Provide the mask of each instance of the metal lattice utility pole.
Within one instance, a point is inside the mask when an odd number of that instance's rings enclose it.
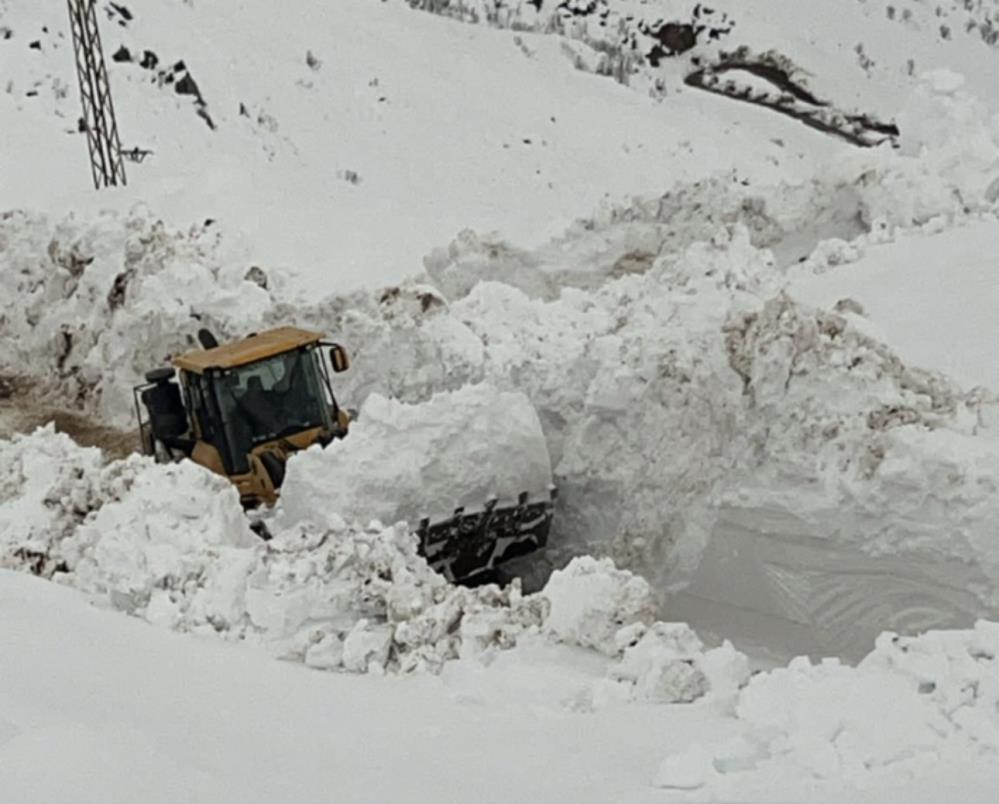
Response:
[[[126,180],[105,62],[101,45],[94,0],[68,0],[68,4],[85,127],[95,188],[126,184]]]

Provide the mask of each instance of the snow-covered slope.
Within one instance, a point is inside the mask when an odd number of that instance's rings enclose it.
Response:
[[[412,7],[461,20],[504,29],[541,31],[568,38],[577,47],[588,46],[597,52],[591,68],[645,91],[658,77],[661,89],[676,91],[670,79],[693,68],[709,66],[712,60],[745,46],[758,55],[772,50],[790,61],[818,96],[846,108],[856,105],[875,116],[889,117],[899,111],[899,102],[914,75],[944,67],[967,74],[979,93],[994,93],[989,73],[999,39],[992,0],[930,4],[914,0],[859,0],[837,4],[804,2],[775,6],[767,0],[745,0],[737,5],[680,0],[407,0]],[[585,67],[589,60],[581,57],[578,62]]]
[[[497,32],[415,12],[400,2],[297,3],[293,14],[264,0],[242,3],[237,14],[228,7],[160,0],[133,6],[126,22],[116,12],[102,22],[123,147],[153,150],[141,164],[128,164],[129,188],[100,196],[101,205],[127,206],[139,200],[181,225],[219,219],[236,254],[248,261],[300,271],[323,292],[396,280],[422,270],[421,257],[465,228],[494,229],[528,242],[550,235],[606,198],[657,191],[678,180],[696,178],[707,170],[735,170],[739,178],[756,182],[775,175],[795,175],[818,154],[835,154],[842,146],[768,116],[682,94],[667,105],[574,68],[555,38]],[[64,4],[6,0],[0,19],[12,36],[0,40],[6,90],[0,97],[5,144],[0,160],[0,206],[34,206],[49,210],[94,208],[84,141],[75,131],[79,112]],[[195,97],[174,92],[186,72],[194,80],[215,129],[196,113]],[[109,61],[124,46],[134,61]],[[155,68],[141,67],[146,50],[156,57]]]
[[[772,111],[701,91],[682,83],[689,71],[741,46],[758,55],[775,49],[801,68],[795,74],[832,106],[892,121],[920,72],[940,66],[957,67],[992,104],[991,68],[995,55],[978,26],[967,32],[965,20],[988,26],[986,9],[932,15],[921,3],[786,4],[775,19],[766,3],[716,10],[714,26],[729,32],[653,69],[644,54],[658,41],[634,20],[692,20],[692,2],[545,4],[539,15],[531,3],[518,3],[518,30],[497,30],[411,9],[408,3],[343,0],[335,5],[303,1],[280,13],[264,0],[241,3],[240,10],[168,0],[140,5],[99,3],[123,146],[153,151],[142,163],[128,163],[129,188],[101,195],[100,204],[124,208],[140,200],[181,226],[220,219],[235,259],[302,272],[308,287],[329,291],[393,281],[422,270],[421,257],[463,229],[494,230],[525,244],[537,243],[605,200],[616,202],[632,194],[655,194],[681,181],[721,172],[753,185],[809,176],[816,162],[844,155],[853,147]],[[5,144],[0,160],[0,205],[60,210],[94,208],[83,138],[75,129],[79,111],[64,5],[6,0],[0,14],[4,90],[0,95]],[[636,70],[627,87],[599,74],[601,54],[636,40]]]

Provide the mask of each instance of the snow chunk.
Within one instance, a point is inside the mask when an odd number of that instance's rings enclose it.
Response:
[[[611,672],[613,678],[634,683],[636,697],[641,700],[664,703],[692,702],[708,691],[708,679],[696,664],[703,653],[703,644],[687,624],[657,622],[635,642],[624,650],[621,661]]]
[[[492,496],[511,503],[524,490],[534,496],[547,492],[553,477],[544,436],[535,410],[524,393],[499,390],[487,383],[438,394],[420,405],[405,404],[374,393],[365,403],[348,437],[325,448],[314,447],[290,458],[281,499],[281,522],[286,525],[323,518],[328,510],[349,520],[414,523],[422,517],[445,518],[461,505],[476,511]]]
[[[387,625],[373,626],[365,619],[360,619],[343,641],[342,662],[347,670],[355,672],[372,672],[383,673],[387,662],[392,642],[392,627]]]
[[[619,648],[615,635],[624,626],[640,622],[652,623],[654,616],[654,603],[648,583],[643,579],[629,572],[617,569],[611,560],[580,557],[572,560],[566,568],[553,573],[542,593],[549,602],[550,611],[545,621],[545,630],[561,641],[593,648],[609,656],[615,655]]]

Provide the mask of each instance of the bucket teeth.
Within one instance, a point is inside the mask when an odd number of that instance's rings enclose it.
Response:
[[[551,486],[546,499],[531,502],[529,492],[519,493],[516,503],[501,506],[495,496],[488,499],[479,511],[469,512],[463,507],[458,507],[450,518],[431,523],[430,517],[421,518],[417,530],[420,552],[432,567],[453,582],[467,582],[485,576],[506,560],[544,547],[547,543],[557,497],[557,488]]]

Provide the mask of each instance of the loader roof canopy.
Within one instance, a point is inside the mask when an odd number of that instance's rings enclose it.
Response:
[[[271,356],[296,349],[322,339],[323,333],[304,330],[293,327],[279,327],[210,349],[192,351],[176,357],[173,362],[176,367],[199,374],[211,368],[230,368],[252,363]]]

